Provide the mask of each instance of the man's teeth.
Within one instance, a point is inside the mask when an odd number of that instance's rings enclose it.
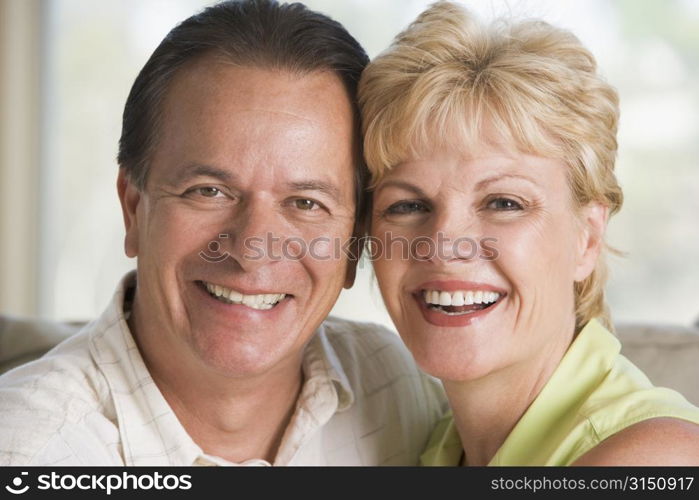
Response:
[[[426,303],[439,306],[462,306],[476,304],[490,304],[495,302],[499,299],[500,294],[496,292],[484,291],[460,291],[452,292],[433,290],[423,290],[423,297]]]
[[[286,297],[285,293],[273,294],[267,294],[245,295],[237,291],[218,285],[207,283],[204,284],[208,292],[223,302],[231,304],[241,304],[254,309],[263,310],[267,310],[272,308],[280,301]]]

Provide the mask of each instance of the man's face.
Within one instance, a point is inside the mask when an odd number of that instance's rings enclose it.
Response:
[[[148,344],[171,354],[171,361],[203,367],[227,376],[242,377],[257,375],[286,366],[298,366],[304,346],[331,309],[351,270],[346,256],[334,251],[334,240],[345,242],[352,234],[355,210],[354,181],[353,113],[346,91],[338,77],[323,71],[301,76],[287,72],[235,66],[209,57],[184,69],[174,79],[164,102],[162,123],[146,186],[140,193],[121,173],[122,199],[127,223],[126,251],[129,256],[138,256],[138,281],[135,304],[137,336],[150,336]]]

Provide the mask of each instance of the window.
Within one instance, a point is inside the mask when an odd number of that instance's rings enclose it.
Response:
[[[573,31],[596,55],[603,74],[620,91],[622,116],[619,137],[618,175],[626,195],[625,207],[609,226],[609,242],[629,255],[624,259],[612,258],[608,298],[617,321],[646,321],[690,324],[699,318],[699,126],[699,3],[694,1],[632,0],[540,0],[516,2],[510,12],[543,18]],[[107,303],[120,276],[136,264],[123,256],[123,226],[115,189],[117,147],[123,104],[137,72],[169,28],[205,4],[197,0],[95,2],[90,0],[50,0],[43,69],[47,100],[42,115],[44,135],[42,175],[44,179],[41,238],[40,315],[56,319],[87,319],[97,316]],[[431,2],[424,0],[309,0],[305,3],[336,18],[350,30],[373,56],[387,46],[394,35]],[[354,289],[344,292],[335,310],[337,314],[390,324],[368,267],[363,265]],[[485,2],[469,1],[467,6],[486,16],[508,12],[507,2],[494,0]]]

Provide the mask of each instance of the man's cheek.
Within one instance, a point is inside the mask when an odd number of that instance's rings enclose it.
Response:
[[[318,261],[323,261],[338,260],[339,256],[334,254],[333,249],[333,238],[323,236],[319,236],[309,241],[308,250],[308,258]]]

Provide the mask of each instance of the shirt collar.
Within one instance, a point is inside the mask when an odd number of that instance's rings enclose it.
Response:
[[[116,411],[126,465],[235,465],[220,458],[206,455],[187,433],[168,404],[149,373],[127,324],[129,300],[135,286],[136,274],[133,270],[122,279],[107,309],[91,328],[90,347],[93,356],[109,384]],[[354,394],[338,357],[328,339],[322,324],[305,348],[303,362],[304,382],[294,415],[285,432],[274,464],[288,464],[308,438],[338,412],[347,410],[354,402]],[[243,465],[269,465],[265,460],[251,459]]]
[[[306,378],[321,377],[329,379],[333,384],[337,394],[338,400],[337,411],[344,411],[351,407],[355,401],[355,397],[347,376],[337,354],[331,344],[325,331],[324,325],[321,325],[310,342],[305,353],[304,362],[304,374]]]
[[[275,465],[286,465],[291,463],[297,453],[308,440],[315,433],[331,419],[335,413],[347,410],[354,402],[354,394],[338,357],[328,339],[323,325],[321,325],[307,345],[304,354],[303,364],[304,382],[294,414],[283,436],[275,461]]]

